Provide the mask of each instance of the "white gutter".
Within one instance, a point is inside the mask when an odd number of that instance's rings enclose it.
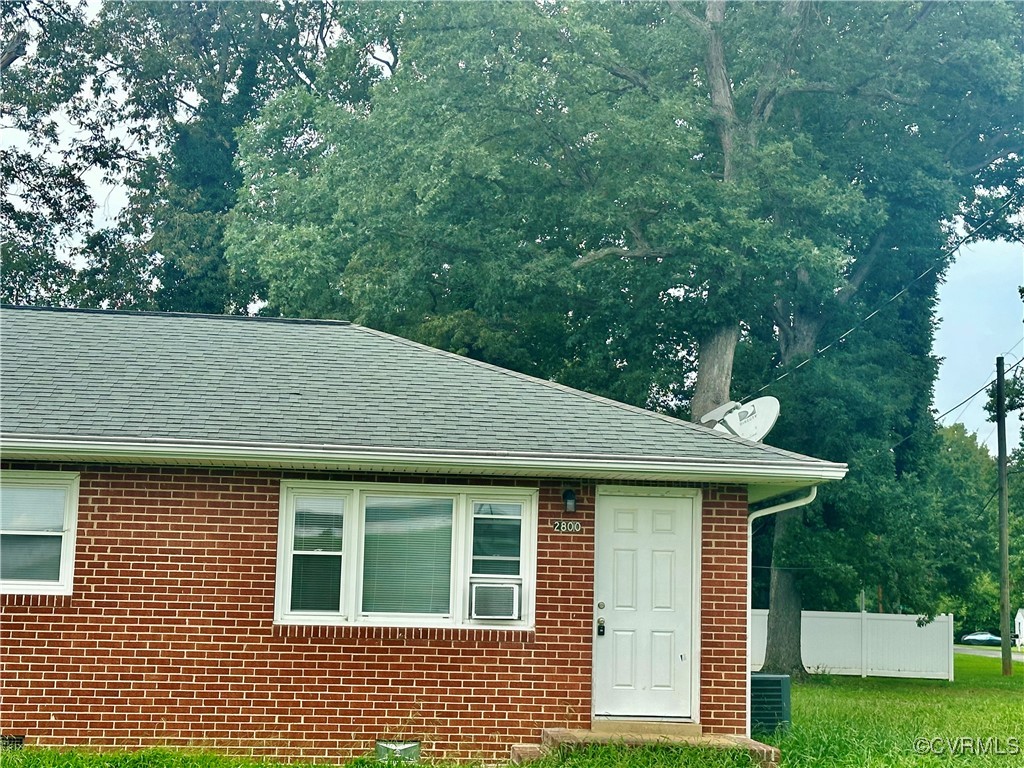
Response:
[[[753,523],[757,520],[780,512],[810,504],[817,496],[817,486],[812,486],[806,495],[790,501],[784,502],[761,509],[748,515],[747,570],[747,624],[746,643],[747,665],[746,696],[746,737],[751,738],[751,651],[750,647],[751,639],[752,613],[751,601],[752,591],[752,549]]]
[[[655,456],[629,456],[491,451],[437,451],[403,448],[368,448],[360,446],[292,444],[227,443],[211,444],[185,441],[53,436],[2,436],[0,447],[4,458],[36,460],[57,456],[71,460],[138,460],[188,462],[238,462],[243,464],[287,467],[313,463],[328,467],[346,466],[356,470],[359,466],[390,468],[394,470],[449,471],[456,469],[506,473],[510,471],[602,477],[625,472],[652,479],[716,482],[798,484],[802,485],[842,478],[846,473],[846,465],[815,461],[805,463],[770,459],[760,462],[733,461]]]

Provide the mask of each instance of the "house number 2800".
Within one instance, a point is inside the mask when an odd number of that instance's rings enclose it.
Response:
[[[580,521],[568,520],[554,520],[552,524],[554,532],[565,533],[580,533],[582,530],[582,526]]]

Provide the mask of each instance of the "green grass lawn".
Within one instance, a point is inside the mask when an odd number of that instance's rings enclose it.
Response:
[[[1000,659],[961,655],[955,657],[956,682],[889,679],[869,679],[817,676],[793,687],[793,726],[788,732],[760,738],[782,750],[782,768],[902,768],[910,766],[954,766],[965,768],[1024,768],[1024,664],[1016,663],[1011,679],[1000,676]],[[1,768],[270,768],[273,764],[263,761],[234,759],[208,754],[150,750],[133,753],[98,753],[27,749],[0,754]],[[546,756],[530,768],[745,768],[754,764],[744,754],[668,747],[631,748],[592,746]],[[371,768],[379,765],[371,759],[360,759],[349,767]],[[1013,744],[1019,745],[1018,754],[996,754],[1013,751]],[[916,739],[926,753],[914,749]]]
[[[943,766],[962,768],[1024,768],[1024,664],[1014,664],[1014,677],[1002,678],[1000,659],[962,655],[955,656],[955,682],[883,678],[866,679],[834,676],[812,676],[808,681],[792,686],[793,724],[788,732],[757,738],[780,748],[782,755],[781,768],[895,768]],[[745,755],[710,753],[659,747],[635,751],[604,747],[595,747],[545,758],[534,768],[670,768],[679,767],[738,768],[754,765]],[[1014,744],[1020,745],[1017,754],[995,754],[996,748],[1012,753]],[[919,741],[923,753],[915,750],[915,739]]]
[[[955,682],[874,678],[815,677],[793,689],[793,725],[789,732],[763,739],[781,748],[783,768],[808,768],[812,766],[856,766],[860,768],[918,766],[958,766],[1008,768],[1024,767],[1024,664],[1014,664],[1014,677],[1002,678],[1000,659],[963,655],[955,656]],[[995,754],[998,750],[1014,752],[1014,742],[1020,746],[1017,754]]]

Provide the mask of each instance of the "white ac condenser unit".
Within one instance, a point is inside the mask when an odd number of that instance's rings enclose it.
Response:
[[[515,620],[520,618],[520,585],[512,583],[474,583],[472,587],[471,619]]]

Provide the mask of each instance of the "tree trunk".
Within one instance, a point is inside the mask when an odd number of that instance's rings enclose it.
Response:
[[[697,375],[694,393],[691,403],[691,419],[697,423],[701,416],[730,400],[730,386],[734,356],[739,337],[739,324],[729,324],[718,327],[699,342],[697,366]]]
[[[705,61],[712,105],[717,117],[717,131],[723,154],[723,181],[729,183],[734,180],[735,172],[734,158],[736,118],[730,79],[726,64],[720,28],[725,16],[725,0],[708,0],[705,7],[705,17],[702,26],[707,45]],[[730,388],[734,355],[739,336],[738,321],[718,326],[699,341],[696,384],[691,404],[691,419],[696,423],[705,414],[730,400]]]
[[[806,673],[802,663],[801,647],[802,613],[802,598],[796,578],[792,571],[778,565],[781,544],[792,530],[802,525],[802,511],[798,508],[777,513],[775,524],[770,590],[770,608],[768,620],[765,659],[761,670],[778,674],[786,674],[796,678],[803,677]]]
[[[800,645],[802,602],[798,584],[792,571],[775,569],[781,549],[779,545],[793,529],[803,524],[799,509],[781,513],[776,521],[765,669],[798,676],[804,674]],[[725,17],[725,0],[707,0],[703,25],[699,25],[704,32],[707,44],[705,61],[711,102],[716,115],[716,126],[723,157],[723,182],[734,182],[738,173],[736,157],[738,123],[720,29]],[[729,395],[734,355],[739,336],[738,323],[719,326],[699,342],[697,377],[690,416],[694,421],[730,399]],[[783,351],[784,364],[807,348],[813,353],[818,327],[795,327],[792,337],[784,338]],[[789,3],[786,10],[793,11],[797,4]],[[794,325],[803,326],[798,319]]]
[[[716,113],[718,134],[723,154],[723,178],[727,183],[735,179],[735,168],[734,153],[735,147],[736,115],[730,79],[725,60],[724,47],[719,28],[725,17],[725,0],[708,0],[705,12],[707,45],[705,59],[711,102]]]
[[[802,598],[796,574],[785,567],[782,556],[786,539],[797,532],[803,524],[802,510],[798,508],[777,513],[773,541],[768,622],[763,670],[798,677],[806,674],[802,661],[801,644],[802,620]],[[787,367],[795,360],[804,360],[814,352],[821,325],[820,320],[794,312],[787,323],[779,322],[782,364]]]
[[[708,0],[705,7],[704,31],[707,45],[705,60],[711,100],[717,119],[717,131],[723,154],[723,181],[730,184],[735,178],[735,143],[736,115],[720,30],[725,14],[725,0]],[[734,355],[739,336],[738,322],[724,324],[714,329],[699,341],[696,384],[691,404],[691,419],[696,422],[705,414],[730,400],[730,388]]]

